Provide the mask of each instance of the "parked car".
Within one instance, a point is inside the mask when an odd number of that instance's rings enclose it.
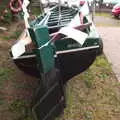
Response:
[[[120,16],[120,2],[114,6],[112,10],[112,15],[117,18],[119,18]]]

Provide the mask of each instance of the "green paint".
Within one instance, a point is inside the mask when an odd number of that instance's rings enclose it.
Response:
[[[45,73],[49,71],[50,69],[54,67],[54,55],[53,46],[51,44],[47,44],[49,45],[43,47],[42,46],[47,43],[50,39],[47,27],[43,26],[36,28],[35,31],[36,40],[35,41],[37,47],[37,49],[35,51],[36,53],[39,66],[41,72]],[[39,49],[38,48],[39,48],[41,47],[43,48]]]

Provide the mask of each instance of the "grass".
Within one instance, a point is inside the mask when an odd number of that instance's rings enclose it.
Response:
[[[98,16],[111,17],[111,14],[106,12],[96,12],[95,15]]]
[[[30,107],[28,103],[27,102],[27,101],[20,99],[22,100],[18,99],[16,100],[15,100],[8,106],[9,110],[13,115],[14,112],[15,116],[13,117],[16,117],[16,114],[18,118],[19,116],[19,119],[24,120],[32,120],[31,111],[29,108]]]
[[[120,96],[119,90],[120,88],[119,87],[120,83],[117,82],[113,72],[112,71],[111,66],[104,55],[98,57],[97,58],[93,65],[87,70],[81,74],[75,77],[68,82],[66,87],[66,91],[67,103],[66,101],[67,106],[64,111],[64,114],[57,118],[57,120],[107,120],[108,118],[112,120],[118,120],[120,115],[120,100],[119,96]],[[32,120],[31,108],[30,107],[30,102],[20,98],[16,99],[14,99],[8,104],[7,105],[7,111],[6,116],[7,114],[10,119],[23,120]],[[0,73],[2,75],[1,78],[3,81],[9,78],[14,74],[14,70],[2,69]],[[18,81],[15,81],[12,87],[14,87],[14,90],[21,90],[25,88],[26,89],[27,89],[25,83],[22,87],[22,89],[16,86],[20,84],[16,82]],[[0,99],[0,105],[2,105],[6,104],[4,98],[4,96],[8,96],[5,94],[1,94]],[[1,86],[3,85],[2,83]]]
[[[0,86],[6,79],[7,81],[12,73],[12,69],[2,68],[0,68]]]
[[[64,115],[63,115],[59,118],[56,119],[58,120],[105,120],[109,119],[114,120],[118,120],[120,115],[120,101],[119,94],[120,96],[119,89],[120,89],[119,84],[116,80],[113,72],[112,71],[111,66],[108,62],[104,55],[97,57],[97,58],[93,65],[87,70],[83,73],[71,79],[67,85],[67,92],[66,90],[67,96],[67,106],[65,110],[64,111]]]
[[[64,111],[64,114],[57,118],[57,120],[105,120],[109,119],[114,120],[118,120],[120,115],[120,92],[119,94],[120,86],[119,88],[120,83],[117,82],[113,72],[112,71],[111,66],[104,55],[98,57],[97,58],[92,66],[87,70],[81,74],[75,77],[68,82],[66,87],[66,91],[67,103],[66,101],[67,106]],[[0,103],[1,107],[4,112],[4,107],[3,109],[2,106],[6,105],[7,107],[7,113],[2,116],[11,120],[32,120],[32,117],[30,105],[30,100],[29,103],[26,99],[17,97],[20,94],[23,94],[25,91],[30,89],[26,83],[24,83],[24,79],[25,79],[30,82],[31,82],[29,77],[25,77],[17,78],[17,74],[15,80],[14,78],[15,81],[12,80],[10,76],[14,76],[15,72],[14,66],[11,70],[10,66],[7,70],[7,64],[5,68],[0,68],[0,79],[1,81],[0,86],[4,86],[5,81],[9,79],[9,83],[11,80],[11,84],[13,82],[15,83],[11,85],[13,86],[9,86],[9,90],[12,89],[10,93],[15,92],[16,90],[17,93],[15,98],[12,98],[12,101],[9,102],[9,99],[7,100],[8,104],[6,104],[6,99],[5,101],[4,96],[8,96],[9,94],[5,94],[0,91],[3,94],[0,94]],[[19,81],[19,79],[22,79],[21,82],[16,82]],[[21,93],[18,92],[20,89]],[[6,91],[9,93],[8,90]]]
[[[102,27],[100,26],[105,27],[119,27],[120,26],[120,22],[116,22],[113,26],[113,23],[107,23],[103,22],[105,23],[96,23],[97,28],[98,27]]]
[[[104,55],[98,57],[97,58],[93,65],[87,70],[81,74],[75,77],[68,82],[66,86],[66,94],[67,100],[66,102],[67,106],[64,111],[64,114],[57,118],[57,120],[109,120],[119,120],[120,118],[120,88],[120,84],[116,79],[113,72],[112,71],[111,66]],[[3,68],[1,66],[0,69],[0,88],[1,86],[0,93],[0,118],[4,120],[4,119],[15,120],[32,120],[32,116],[31,111],[30,104],[24,97],[20,98],[18,97],[22,94],[26,95],[25,97],[27,98],[29,94],[25,94],[25,92],[29,92],[29,90],[33,85],[29,86],[27,83],[32,81],[33,78],[31,78],[18,70],[15,67],[10,61],[6,59],[2,59],[0,63],[0,65],[5,64]],[[17,38],[19,35],[19,33],[13,32],[13,34],[6,37],[3,39],[9,42],[8,40],[12,38]],[[8,92],[12,96],[14,92],[16,92],[16,96],[12,98],[12,101],[7,100],[3,97],[5,96],[9,96]],[[5,84],[7,79],[11,85],[9,85],[9,90],[5,87],[4,82]],[[4,52],[4,48],[2,52],[1,50],[1,56],[6,56],[7,59],[8,57]],[[8,68],[8,64],[11,64],[13,68]],[[4,104],[7,108],[7,110],[5,109],[4,108]],[[4,93],[5,88],[6,90]]]
[[[31,14],[34,15],[39,16],[41,13],[41,9],[38,7],[33,7],[31,11]]]
[[[2,39],[7,41],[12,39],[16,39],[15,40],[20,36],[21,32],[22,31],[16,31],[11,34],[12,35],[1,36]]]
[[[0,105],[6,104],[5,103],[5,102],[2,94],[0,94]]]
[[[5,103],[4,99],[4,95],[5,96],[3,92],[5,88],[4,89],[4,84],[8,81],[10,80],[10,76],[14,73],[14,70],[12,69],[4,68],[0,68],[0,105],[4,104]]]
[[[114,18],[110,13],[104,12],[96,12],[95,15],[95,22],[97,26],[111,27],[119,27],[120,26],[120,22],[119,19]],[[106,21],[106,22],[105,23],[105,21]]]

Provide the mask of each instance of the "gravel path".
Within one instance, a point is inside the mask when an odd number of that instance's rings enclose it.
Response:
[[[118,22],[119,24],[120,20],[117,20],[117,23],[116,20],[109,18],[100,17],[96,17],[96,24],[100,23],[100,20],[102,24],[103,23],[110,24],[110,26],[102,26],[102,25],[97,27],[97,30],[103,39],[104,47],[104,52],[108,59],[108,60],[111,64],[114,72],[115,72],[116,76],[120,82],[120,26],[119,28],[120,24],[117,25]]]

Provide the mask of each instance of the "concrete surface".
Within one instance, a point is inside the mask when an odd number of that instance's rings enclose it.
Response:
[[[111,64],[114,72],[115,73],[118,80],[120,81],[120,27],[104,27],[100,26],[102,27],[97,27],[97,30],[103,39],[104,47],[104,52],[108,60]]]

